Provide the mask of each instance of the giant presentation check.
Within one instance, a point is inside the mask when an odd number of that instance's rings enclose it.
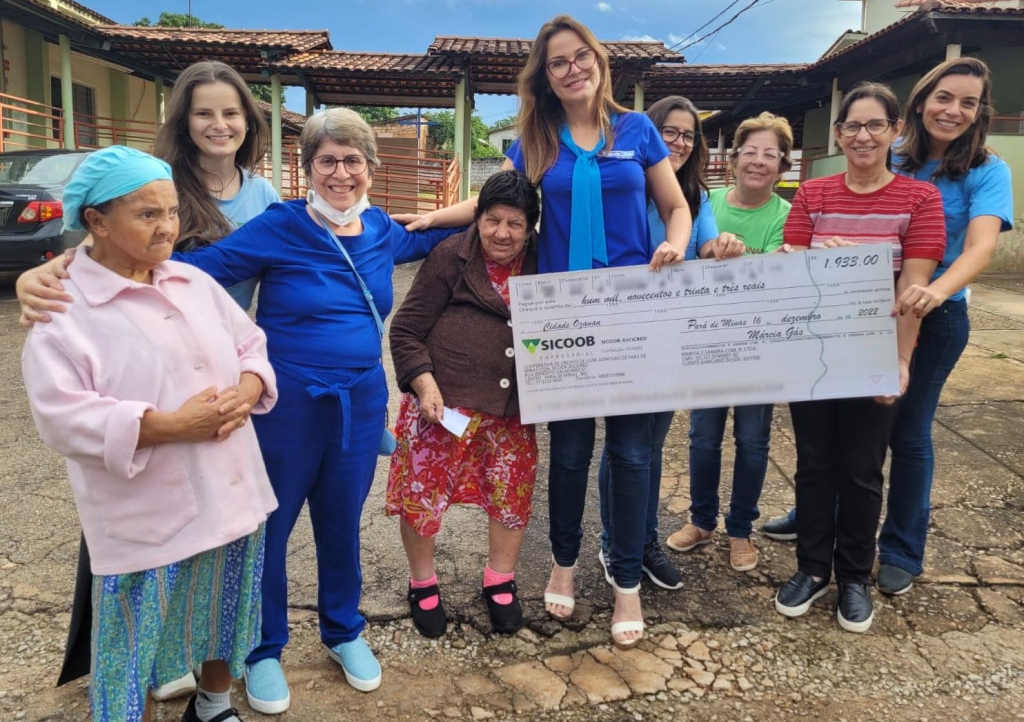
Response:
[[[861,246],[781,254],[747,256],[726,261],[694,261],[652,272],[643,266],[511,278],[510,292],[521,416],[524,423],[647,412],[833,398],[891,395],[899,392],[895,318],[889,316],[895,300],[891,248]]]

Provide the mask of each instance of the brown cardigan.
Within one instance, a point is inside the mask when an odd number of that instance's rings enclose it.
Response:
[[[425,260],[400,308],[391,321],[389,340],[399,390],[411,393],[410,382],[423,372],[433,372],[446,406],[459,406],[503,417],[515,416],[519,411],[510,311],[490,281],[483,258],[477,227],[473,225],[465,231],[443,240]],[[528,240],[521,275],[537,274],[536,235]]]

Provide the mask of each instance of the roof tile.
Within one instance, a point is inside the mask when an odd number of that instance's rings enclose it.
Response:
[[[437,36],[428,49],[429,55],[486,55],[525,58],[532,48],[533,40],[475,37]],[[661,41],[609,41],[602,43],[613,61],[640,60],[658,61],[663,60],[680,60],[682,55],[666,47]]]

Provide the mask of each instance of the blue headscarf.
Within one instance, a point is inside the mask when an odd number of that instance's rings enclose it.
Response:
[[[171,168],[167,163],[139,150],[123,146],[113,146],[90,153],[77,169],[64,191],[62,201],[64,208],[64,224],[66,229],[83,230],[80,218],[82,209],[100,204],[126,195],[153,181],[160,180],[172,180]]]

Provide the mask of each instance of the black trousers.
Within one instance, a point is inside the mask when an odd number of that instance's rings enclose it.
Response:
[[[92,584],[93,578],[90,567],[90,558],[84,535],[80,539],[79,561],[77,571],[70,625],[64,660],[57,683],[58,686],[90,674],[91,656],[92,598]]]
[[[836,581],[844,583],[868,583],[875,556],[876,536],[880,515],[884,482],[883,469],[888,443],[896,417],[897,405],[885,406],[868,397],[791,403],[790,408],[797,448],[796,494],[797,552],[798,568],[807,575],[830,578],[834,568]]]

